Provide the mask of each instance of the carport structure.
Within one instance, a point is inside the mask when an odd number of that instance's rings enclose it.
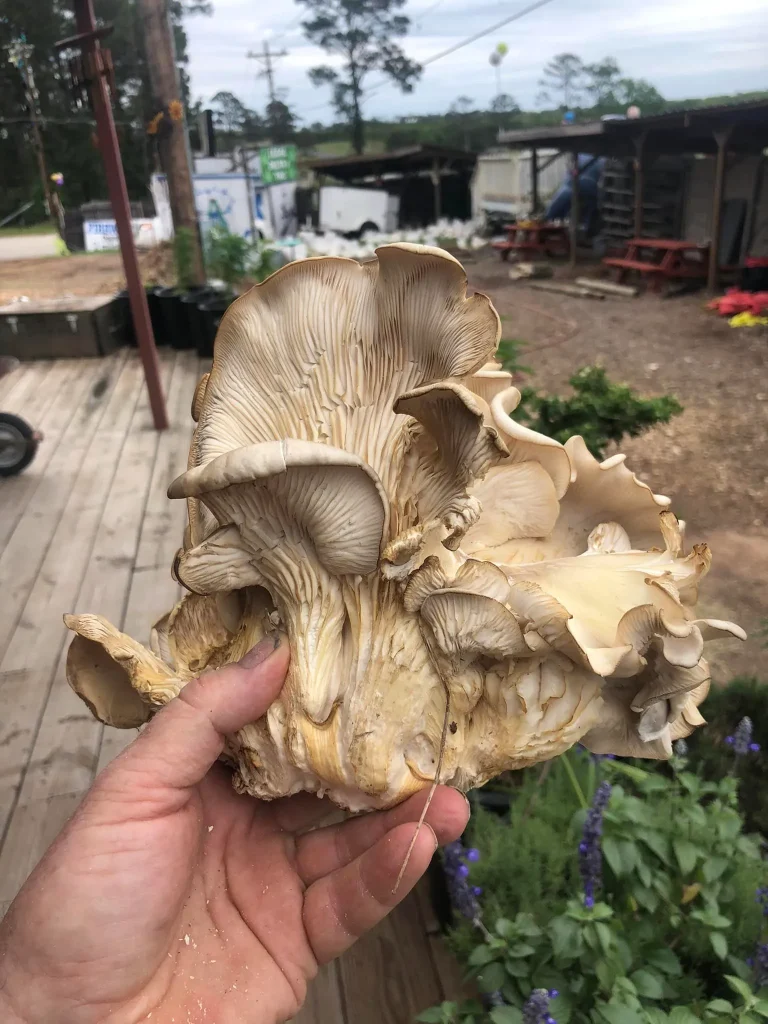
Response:
[[[538,196],[537,148],[553,148],[572,155],[573,210],[576,215],[571,217],[572,249],[571,260],[575,260],[576,226],[578,222],[578,179],[575,173],[579,154],[632,160],[634,169],[634,235],[639,238],[643,233],[643,201],[645,176],[652,162],[659,156],[697,155],[715,158],[715,168],[711,196],[710,244],[713,255],[719,252],[722,227],[722,211],[730,160],[745,155],[756,157],[752,179],[744,235],[748,246],[754,234],[761,197],[764,174],[764,152],[768,146],[768,100],[756,100],[736,104],[686,109],[633,119],[618,118],[575,124],[499,132],[499,142],[512,148],[532,150],[533,195],[535,206]],[[718,261],[714,257],[710,261],[707,285],[711,291],[718,287]]]

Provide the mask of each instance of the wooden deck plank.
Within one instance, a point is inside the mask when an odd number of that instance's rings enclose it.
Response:
[[[16,369],[4,376],[0,377],[0,402],[5,409],[5,398],[11,393],[26,374],[28,369],[34,364],[29,362],[19,364]]]
[[[103,427],[111,403],[105,400],[109,390],[99,399],[77,388],[81,400],[35,489],[4,548],[0,554],[0,593],[4,594],[0,609],[0,659],[6,650],[58,526],[62,510],[67,501],[70,485],[83,463],[96,430]],[[115,382],[121,363],[116,362],[111,380]]]
[[[415,895],[411,893],[379,926],[355,944],[339,961],[345,1011],[349,1022],[364,1021],[368,1024],[410,1024],[418,1013],[442,1000],[442,988],[426,941]]]
[[[5,711],[0,737],[0,836],[4,832],[33,744],[52,675],[58,661],[66,631],[60,615],[73,608],[89,559],[119,455],[143,384],[138,361],[126,361],[115,384],[94,409],[82,408],[76,419],[83,457],[75,459],[75,444],[58,461],[57,487],[66,493],[63,506],[49,488],[45,494],[57,504],[47,554],[0,665],[0,701]],[[27,541],[33,547],[38,542],[34,531]],[[41,510],[41,521],[49,524]],[[66,472],[71,464],[75,472]],[[56,476],[52,468],[48,476]]]
[[[46,377],[53,371],[55,360],[46,360],[23,364],[16,371],[0,382],[8,385],[3,392],[2,403],[3,410],[19,415],[23,414],[25,404],[41,386]]]
[[[0,856],[0,900],[11,898],[75,806],[90,785],[92,781],[102,726],[91,716],[67,684],[65,670],[69,634],[64,634],[58,647],[58,663],[48,692],[28,767],[25,771]],[[124,436],[112,453],[112,463],[104,474],[111,482],[101,511],[89,560],[74,605],[58,611],[97,611],[119,626],[124,618],[145,504],[160,437],[152,425],[144,382],[132,419],[125,423]],[[164,353],[161,362],[161,377],[165,388],[175,365],[175,353]]]
[[[78,366],[76,360],[67,361],[60,383],[46,400],[45,408],[40,412],[25,410],[25,417],[32,426],[43,433],[43,440],[31,465],[20,475],[0,480],[0,551],[5,547],[26,511],[28,504],[43,481],[47,470],[88,389],[92,389],[92,398],[107,387],[110,376],[116,372],[124,357],[120,355],[107,361],[95,361],[84,368]]]
[[[171,570],[173,559],[181,543],[186,517],[186,502],[169,500],[166,493],[169,483],[186,469],[193,424],[190,411],[191,398],[200,375],[197,357],[192,352],[180,352],[167,395],[167,404],[170,427],[161,434],[141,528],[139,542],[125,617],[121,629],[143,643],[147,643],[152,625],[172,608],[182,595],[181,587],[172,579]],[[97,767],[98,772],[127,746],[135,736],[134,731],[103,727]]]

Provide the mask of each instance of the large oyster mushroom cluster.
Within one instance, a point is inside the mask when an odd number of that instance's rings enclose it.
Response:
[[[354,810],[392,805],[432,782],[443,745],[440,780],[467,790],[500,773],[552,757],[579,740],[594,752],[669,757],[671,742],[703,722],[697,710],[709,687],[703,640],[722,633],[744,638],[738,625],[694,617],[697,588],[711,561],[706,545],[684,552],[682,526],[659,497],[628,471],[620,454],[598,464],[577,436],[564,446],[513,421],[519,393],[493,358],[500,334],[498,317],[486,295],[468,297],[461,264],[440,249],[398,244],[381,247],[371,263],[326,257],[290,264],[233,303],[221,323],[212,370],[200,380],[192,405],[196,425],[187,472],[171,484],[169,497],[187,499],[189,523],[172,571],[190,593],[153,629],[150,652],[97,615],[67,616],[74,636],[67,661],[70,683],[102,721],[125,728],[141,725],[198,673],[238,659],[270,630],[287,633],[292,657],[287,683],[265,716],[228,739],[235,787],[267,799],[310,789]]]

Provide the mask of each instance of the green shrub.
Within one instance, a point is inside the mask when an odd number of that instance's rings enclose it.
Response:
[[[260,239],[252,241],[239,234],[231,232],[224,226],[215,225],[207,232],[205,245],[207,266],[211,276],[222,279],[232,290],[246,278],[260,282],[267,278],[278,266],[278,253]]]
[[[755,992],[753,974],[746,962],[761,935],[762,909],[755,903],[755,891],[765,880],[759,837],[746,835],[737,804],[737,782],[732,773],[717,782],[699,778],[681,757],[651,770],[622,762],[596,759],[577,749],[545,766],[524,771],[506,818],[475,811],[467,840],[480,851],[480,861],[469,863],[469,884],[481,887],[482,922],[460,922],[448,939],[482,993],[494,993],[498,1005],[485,1011],[478,1002],[437,1006],[419,1019],[447,1024],[521,1024],[523,1006],[535,987],[558,991],[549,1009],[558,1024],[683,1024],[702,1020],[753,1024],[768,1016],[768,988]],[[592,907],[583,897],[578,853],[589,802],[602,780],[613,784],[602,827],[602,886]]]
[[[635,436],[656,423],[665,422],[683,410],[675,396],[665,395],[647,399],[639,397],[629,386],[611,381],[604,368],[597,366],[586,366],[577,371],[569,380],[575,394],[568,397],[542,394],[531,388],[523,389],[521,403],[514,416],[530,427],[563,443],[572,435],[581,435],[590,451],[598,458],[602,458],[609,441],[619,442],[625,435]]]

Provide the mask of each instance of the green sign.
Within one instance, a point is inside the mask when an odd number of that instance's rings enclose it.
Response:
[[[262,180],[265,185],[288,182],[297,180],[297,153],[295,145],[265,147],[260,149],[260,160]]]

